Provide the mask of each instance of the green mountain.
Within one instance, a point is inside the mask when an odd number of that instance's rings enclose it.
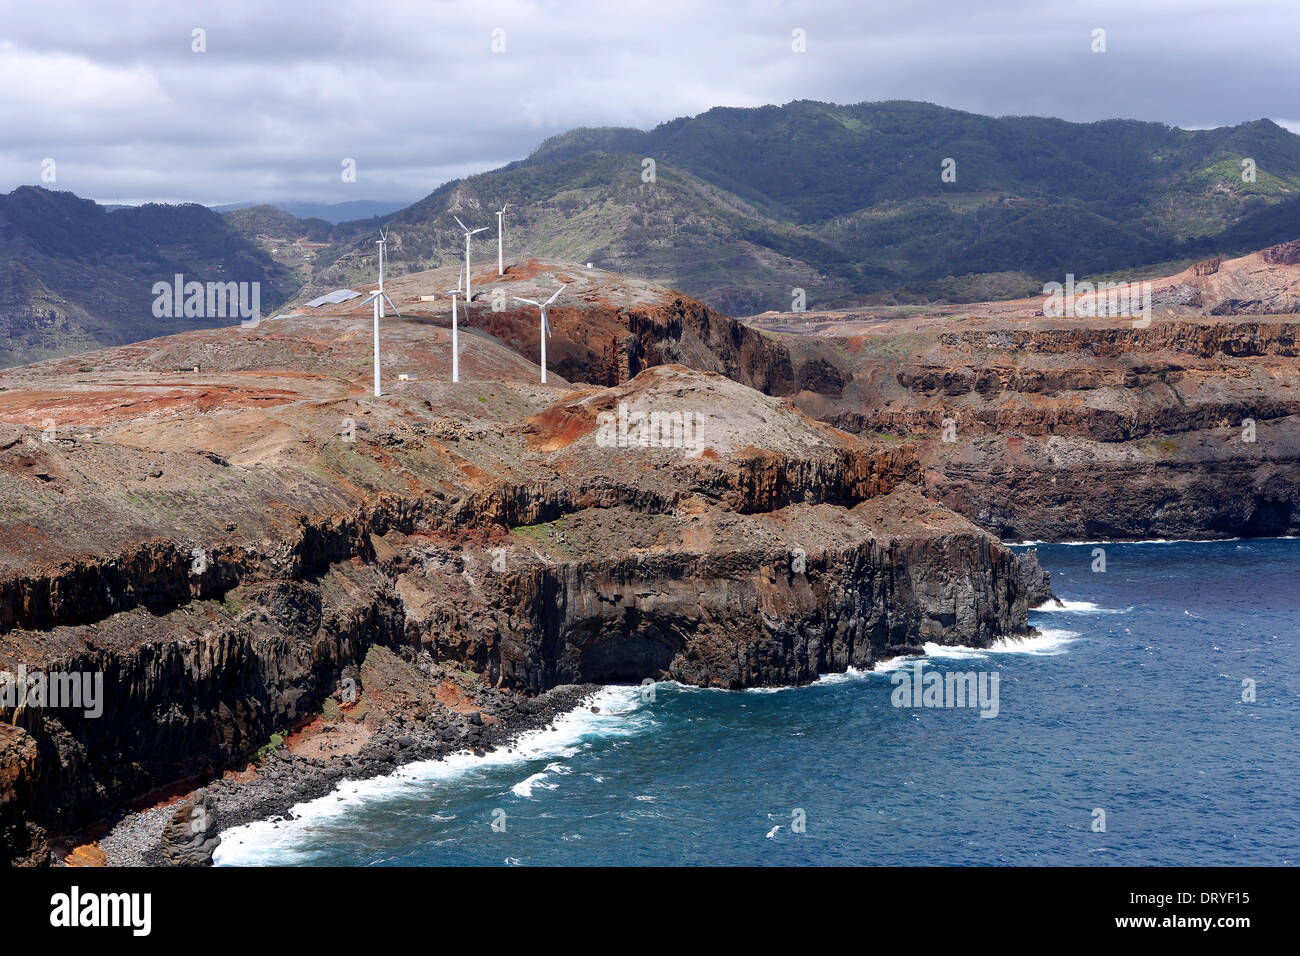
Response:
[[[961,301],[1034,294],[1046,280],[1106,273],[1118,277],[1159,264],[1238,254],[1300,237],[1300,138],[1265,119],[1201,132],[1120,119],[1086,124],[1031,117],[987,117],[909,101],[838,106],[801,100],[781,107],[713,110],[646,130],[579,128],[547,140],[524,160],[443,186],[398,213],[332,224],[264,205],[218,213],[197,205],[151,205],[110,211],[72,195],[26,186],[0,198],[0,364],[19,363],[231,320],[154,318],[152,285],[180,273],[200,282],[260,281],[263,312],[306,295],[373,281],[376,273],[374,230],[387,222],[391,274],[451,264],[463,256],[464,238],[451,215],[490,229],[474,240],[474,261],[487,270],[496,256],[495,212],[505,201],[507,256],[585,261],[673,286],[735,316],[790,307],[799,288],[809,309],[928,298]],[[943,181],[944,160],[955,161],[955,181]],[[1254,181],[1242,179],[1245,159],[1254,162]]]
[[[735,315],[790,307],[793,288],[804,288],[810,308],[848,304],[887,291],[954,298],[1025,294],[1069,271],[1079,276],[1202,255],[1235,253],[1300,236],[1300,138],[1266,119],[1213,130],[1188,131],[1153,123],[1118,120],[1082,124],[1034,117],[987,117],[915,102],[864,103],[847,107],[801,100],[781,107],[720,108],[644,131],[618,128],[577,129],[545,141],[528,159],[448,184],[396,215],[342,224],[335,234],[358,233],[318,256],[312,291],[357,281],[375,274],[370,231],[382,221],[391,224],[390,260],[397,271],[438,266],[463,253],[463,239],[450,214],[475,226],[494,225],[494,211],[506,200],[508,253],[576,259],[666,282]],[[478,262],[496,256],[494,228],[476,241]],[[1255,161],[1255,181],[1243,181],[1243,159]],[[955,160],[955,181],[941,179],[945,159]],[[646,159],[654,160],[654,182],[643,180]]]
[[[181,273],[187,282],[258,282],[263,313],[267,313],[295,292],[300,282],[259,247],[242,236],[219,215],[199,205],[147,205],[110,211],[74,194],[26,186],[0,197],[0,364],[11,365],[197,328],[235,324],[239,318],[159,318],[154,315],[154,283],[172,281]]]
[[[327,242],[332,238],[333,224],[318,218],[303,219],[271,205],[261,204],[221,213],[227,223],[245,238],[254,239],[260,235],[287,239],[304,238],[312,242]]]
[[[334,225],[346,220],[353,220],[388,215],[405,207],[409,202],[366,200],[356,200],[334,203],[325,203],[286,199],[279,199],[271,201],[255,202],[251,201],[210,206],[213,211],[223,214],[259,206],[270,206],[304,220],[318,219]]]

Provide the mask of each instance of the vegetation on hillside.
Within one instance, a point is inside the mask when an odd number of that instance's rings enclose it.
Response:
[[[480,225],[495,225],[494,210],[508,200],[507,235],[511,252],[572,258],[664,281],[734,314],[789,308],[795,288],[804,288],[809,307],[848,304],[888,288],[957,301],[978,299],[991,288],[1022,295],[1026,276],[1030,285],[1072,273],[1081,276],[1201,255],[1238,253],[1300,236],[1300,139],[1266,119],[1214,130],[1189,131],[1152,123],[1118,120],[1084,124],[1032,117],[986,117],[911,101],[844,106],[802,101],[779,107],[715,109],[648,130],[581,128],[547,140],[525,161],[444,185],[420,202],[382,221],[342,224],[359,232],[318,260],[319,289],[374,272],[366,231],[387,220],[399,240],[389,246],[394,269],[421,269],[451,261],[464,247],[451,213]],[[479,255],[494,255],[495,230],[482,235]],[[945,158],[955,160],[955,182],[941,179]],[[1242,179],[1244,159],[1255,162],[1255,181]],[[645,182],[646,158],[654,161],[654,182]]]

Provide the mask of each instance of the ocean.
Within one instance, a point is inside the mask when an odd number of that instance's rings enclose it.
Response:
[[[265,821],[226,832],[216,855],[218,865],[1078,865],[1294,865],[1300,861],[1300,623],[1300,539],[1251,539],[1208,543],[1179,542],[1058,544],[1037,546],[1064,608],[1030,613],[1041,637],[982,650],[928,646],[925,658],[890,661],[874,671],[827,676],[807,687],[729,692],[672,685],[604,687],[593,702],[520,741],[512,751],[407,765],[391,776],[342,786],[333,794],[294,809],[295,820]],[[996,717],[974,706],[895,706],[927,703],[901,694],[920,666],[920,675],[972,673],[996,694]],[[1093,571],[1097,547],[1105,549],[1106,571]]]

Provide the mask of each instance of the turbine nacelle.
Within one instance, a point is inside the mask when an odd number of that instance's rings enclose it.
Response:
[[[453,218],[465,233],[465,297],[467,304],[472,300],[472,292],[470,270],[470,263],[471,241],[472,236],[478,232],[484,231],[489,227],[481,227],[472,231],[457,217],[453,214]]]
[[[399,312],[389,296],[381,290],[377,290],[359,304],[362,306],[366,305],[380,298],[390,306],[397,317],[401,317]]]
[[[465,233],[467,238],[479,232],[487,230],[490,227],[481,227],[477,229],[471,230],[467,227],[464,224],[459,218],[453,215],[453,217],[460,227]]]

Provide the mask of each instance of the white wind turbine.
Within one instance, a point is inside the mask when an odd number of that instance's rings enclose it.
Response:
[[[383,289],[382,271],[383,255],[383,244],[386,239],[386,233],[380,233],[385,237],[379,241],[380,249],[380,275],[379,288],[359,305],[373,304],[373,390],[375,396],[381,396],[381,361],[380,338],[380,319],[384,314],[383,306],[384,302],[393,307],[394,314],[400,317],[400,313]]]
[[[458,217],[452,216],[465,233],[466,240],[465,259],[465,299],[468,310],[468,305],[472,299],[472,295],[470,275],[470,259],[471,239],[472,235],[485,230],[490,227],[481,227],[475,230],[470,230],[460,221]]]
[[[384,294],[384,269],[385,249],[387,237],[387,229],[380,229],[379,234],[381,238],[375,242],[379,247],[378,273],[379,291],[381,298],[379,302],[379,314],[381,318],[386,316],[383,299],[387,298]]]
[[[496,214],[498,221],[498,276],[504,276],[503,263],[503,216],[508,206],[507,201]]]
[[[544,304],[536,301],[519,297],[513,297],[518,301],[537,306],[540,311],[540,362],[541,372],[540,379],[542,384],[546,384],[546,340],[551,334],[547,317],[547,308],[568,285],[564,283]]]

